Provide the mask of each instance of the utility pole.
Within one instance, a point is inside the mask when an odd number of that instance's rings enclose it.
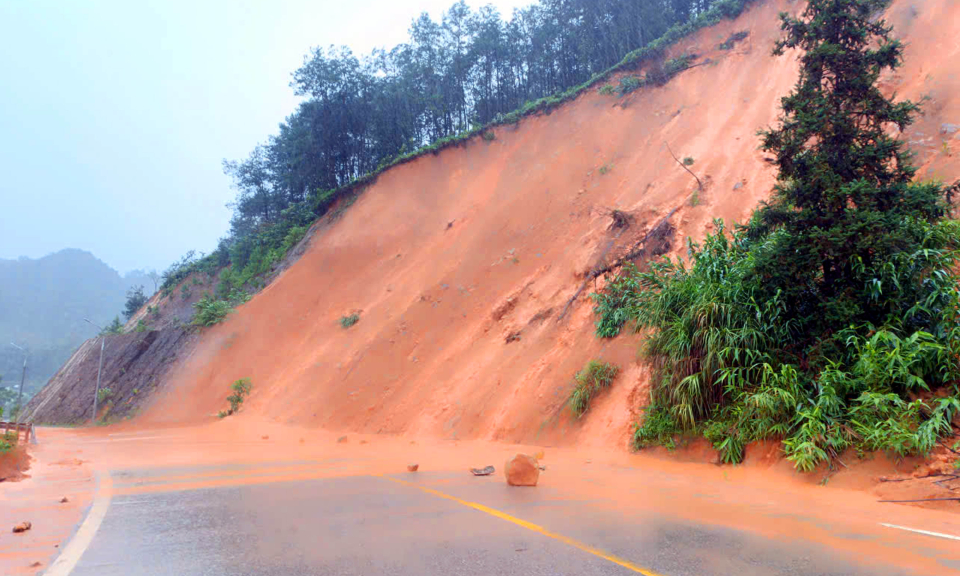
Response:
[[[23,388],[24,384],[27,365],[27,351],[23,348],[11,342],[10,345],[21,351],[24,355],[21,382],[19,388],[17,404],[16,403],[17,411],[17,416],[16,423],[19,424],[22,412],[23,412],[22,399]]]
[[[93,402],[93,412],[92,423],[96,425],[97,406],[100,387],[104,348],[105,340],[104,329],[86,318],[84,318],[85,321],[99,329],[101,333],[99,337],[101,341],[100,355],[99,360],[97,379],[95,392]]]

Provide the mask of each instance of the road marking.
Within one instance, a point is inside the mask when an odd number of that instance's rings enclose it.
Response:
[[[884,523],[880,523],[881,526],[903,530],[925,535],[960,541],[960,537],[952,535],[917,529]]]
[[[46,576],[68,576],[73,570],[85,551],[89,546],[101,524],[110,505],[112,496],[112,480],[108,471],[99,475],[99,487],[90,511],[76,533],[55,561],[45,573]]]
[[[664,576],[664,575],[642,567],[605,551],[557,533],[550,531],[543,527],[481,504],[464,500],[448,494],[410,482],[387,476],[380,475],[381,478],[403,485],[416,488],[427,493],[474,509],[507,521],[550,538],[564,543],[645,576]]]
[[[140,500],[122,500],[113,502],[112,505],[115,506],[135,504],[139,504],[149,502],[151,501],[147,499],[142,499]]]

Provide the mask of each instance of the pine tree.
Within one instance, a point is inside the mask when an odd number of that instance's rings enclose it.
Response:
[[[887,3],[883,0],[810,0],[800,19],[780,14],[786,36],[775,45],[774,55],[782,55],[789,49],[802,49],[800,78],[793,92],[783,100],[780,127],[762,133],[762,150],[772,153],[780,174],[772,201],[761,208],[747,228],[752,239],[773,239],[769,250],[759,252],[758,270],[770,292],[781,290],[794,316],[804,320],[810,332],[818,334],[859,322],[882,323],[892,307],[879,305],[863,287],[903,252],[919,247],[922,222],[935,222],[945,216],[944,188],[936,183],[913,184],[916,169],[893,129],[902,132],[918,111],[917,104],[883,96],[876,84],[882,72],[900,67],[904,45],[890,37],[891,28],[873,16]]]

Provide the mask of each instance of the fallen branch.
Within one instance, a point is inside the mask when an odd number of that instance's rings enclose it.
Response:
[[[912,499],[908,500],[878,500],[878,502],[885,503],[911,503],[920,502],[943,501],[960,501],[960,497],[945,497],[943,498]]]
[[[590,281],[621,266],[626,262],[642,254],[644,243],[653,235],[662,230],[662,226],[669,225],[669,220],[680,207],[678,206],[672,210],[654,226],[650,230],[641,240],[636,243],[633,249],[610,265],[601,267],[596,267],[587,275],[579,288],[565,305],[561,313],[557,319],[559,323],[563,318],[572,304],[579,296]],[[611,242],[600,257],[600,262],[606,255],[612,247],[613,242]],[[619,236],[619,231],[614,240],[615,241]]]
[[[667,142],[664,142],[670,154],[677,163],[690,174],[695,178],[698,184],[700,192],[704,192],[704,188],[702,183],[698,176],[673,153],[672,150]]]
[[[934,478],[945,476],[949,476],[951,479],[960,478],[960,474],[946,474],[935,472],[924,476],[901,478],[894,478],[878,477],[878,482],[893,482],[914,481],[923,479]]]
[[[941,442],[938,442],[938,445],[944,448],[952,453],[956,455],[960,455],[960,451],[955,450],[952,448]]]

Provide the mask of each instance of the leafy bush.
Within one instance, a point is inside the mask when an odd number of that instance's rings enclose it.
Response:
[[[574,413],[579,417],[583,415],[589,407],[591,399],[604,389],[608,387],[619,372],[619,368],[615,364],[601,362],[597,360],[591,360],[575,377],[576,383],[569,400],[569,404]]]
[[[1,436],[0,437],[0,454],[5,454],[11,451],[17,445],[19,438],[17,433],[8,432]]]
[[[105,387],[99,389],[97,393],[97,398],[99,403],[102,403],[113,395],[112,389]]]
[[[230,405],[230,413],[235,413],[239,411],[246,398],[251,391],[253,386],[251,380],[248,378],[242,378],[235,381],[231,386],[232,394],[226,398]]]
[[[496,139],[496,135],[494,131],[492,130],[486,130],[481,133],[481,135],[483,140],[488,142],[492,141]]]
[[[676,438],[682,434],[683,430],[672,417],[669,409],[659,404],[653,404],[644,408],[645,416],[642,425],[635,424],[633,440],[634,447],[638,450],[651,445],[662,445],[672,451],[676,446]]]
[[[644,85],[644,83],[642,79],[636,76],[623,76],[620,80],[617,90],[618,94],[622,96],[630,93],[638,89]]]
[[[342,317],[339,321],[342,328],[346,329],[351,327],[359,321],[360,317],[360,313],[354,313]]]
[[[230,301],[216,299],[208,293],[205,293],[193,306],[196,310],[191,321],[193,325],[208,327],[219,323],[225,320],[228,315],[233,311],[233,307]]]
[[[612,95],[616,93],[616,88],[611,84],[605,84],[599,88],[598,91],[601,95]]]
[[[631,262],[623,267],[621,271],[605,288],[602,292],[590,294],[595,303],[594,313],[601,317],[595,324],[597,337],[610,338],[617,336],[626,322],[631,318],[632,304],[630,300],[634,297],[639,287],[637,281],[637,269]]]

